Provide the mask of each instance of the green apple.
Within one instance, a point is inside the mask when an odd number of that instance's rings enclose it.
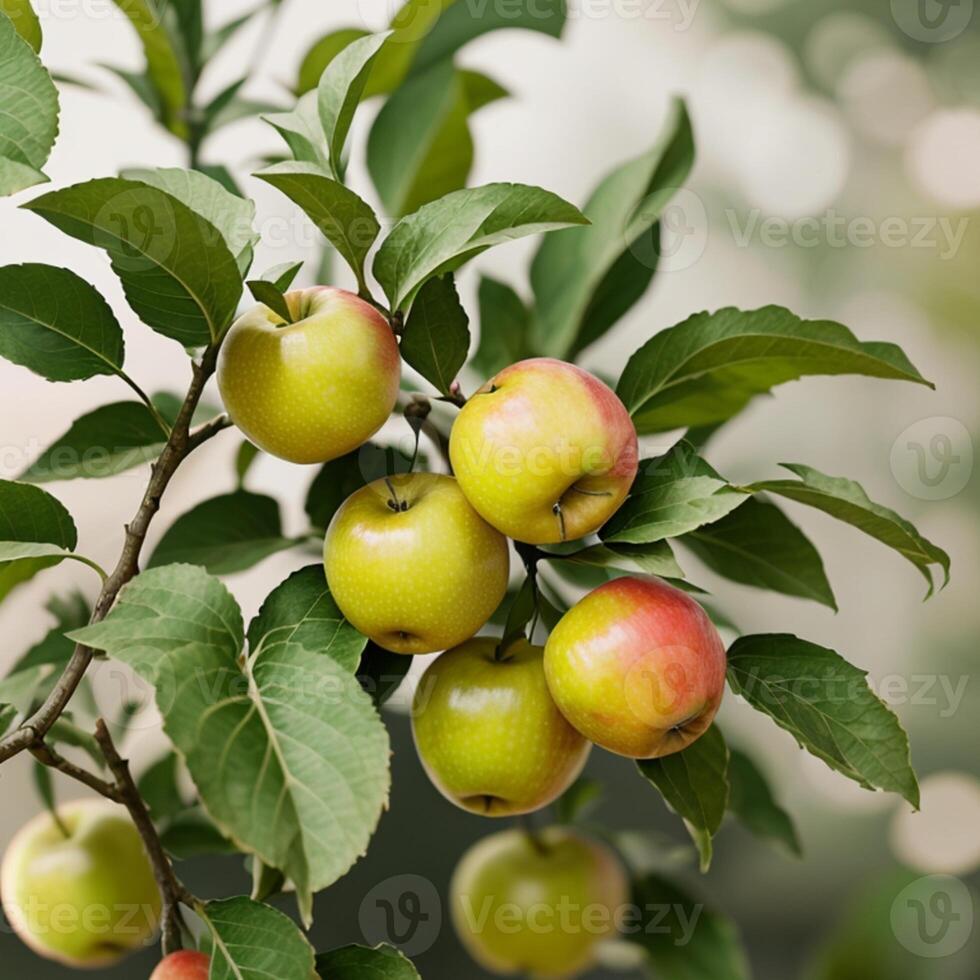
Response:
[[[169,955],[159,964],[151,975],[150,980],[208,980],[210,969],[210,957],[202,953],[194,951],[179,951]]]
[[[628,412],[613,391],[598,379],[575,365],[549,358],[535,358],[516,363],[497,374],[469,399],[454,422],[450,438],[450,454],[455,475],[471,504],[492,525],[516,540],[536,544],[578,539],[598,529],[624,502],[638,469],[637,435]]]
[[[268,453],[296,463],[322,463],[350,452],[368,440],[388,420],[397,398],[400,380],[400,356],[393,332],[384,317],[371,305],[348,291],[330,287],[315,287],[288,292],[285,297],[294,322],[288,323],[263,303],[254,307],[234,322],[223,342],[217,368],[217,381],[229,417],[254,444]]]
[[[549,689],[564,715],[586,738],[615,753],[634,758],[656,758],[684,749],[709,727],[723,698],[726,673],[726,651],[718,632],[700,605],[685,593],[657,579],[622,577],[606,583],[588,594],[563,616],[547,640],[544,663]]]
[[[451,916],[458,935],[474,959],[488,970],[503,974],[529,974],[535,977],[571,977],[593,966],[597,943],[612,936],[628,908],[629,884],[625,870],[609,848],[573,830],[554,827],[529,836],[524,830],[510,829],[482,839],[465,854],[456,869],[450,885]]]
[[[473,510],[453,477],[430,473],[400,474],[377,480],[351,495],[334,515],[325,537],[324,560],[329,589],[342,612],[355,628],[388,650],[408,654],[429,653],[450,648],[472,637],[486,623],[506,593],[509,569],[508,541]]]
[[[147,945],[156,932],[162,904],[150,865],[137,830],[123,807],[102,800],[79,800],[58,807],[61,828],[48,812],[40,814],[17,833],[5,853],[0,874],[0,890],[4,912],[15,933],[40,956],[77,968],[93,968],[111,965],[129,952]]]
[[[496,656],[499,640],[481,636],[445,652],[430,665],[416,689],[412,713],[414,738],[421,761],[436,787],[459,808],[487,816],[506,816],[531,812],[551,803],[568,788],[584,767],[591,745],[563,718],[548,691],[543,669],[543,649],[522,639],[509,645],[501,659]]]

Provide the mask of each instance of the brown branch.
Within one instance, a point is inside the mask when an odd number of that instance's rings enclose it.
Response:
[[[151,465],[151,476],[139,507],[132,521],[126,526],[124,546],[115,568],[105,581],[94,608],[90,623],[100,622],[107,615],[122,587],[138,574],[140,555],[151,521],[159,509],[161,498],[178,467],[193,450],[228,424],[224,415],[190,433],[191,422],[207,382],[215,371],[219,344],[214,344],[206,350],[200,362],[194,364],[192,381],[166,444],[159,458]],[[23,751],[39,744],[69,703],[94,656],[94,650],[78,643],[60,677],[40,708],[19,727],[0,740],[0,763]]]
[[[101,795],[118,803],[123,803],[122,797],[115,784],[109,782],[64,758],[52,747],[42,741],[32,745],[30,751],[37,760],[44,765],[57,770],[69,777],[89,787]]]

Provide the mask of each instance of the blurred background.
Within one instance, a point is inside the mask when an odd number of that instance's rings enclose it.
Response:
[[[733,483],[775,476],[772,460],[802,461],[861,482],[873,499],[896,509],[952,555],[953,583],[926,604],[916,570],[848,527],[794,506],[792,516],[820,547],[841,612],[720,581],[686,553],[682,565],[742,631],[794,632],[840,652],[863,669],[908,730],[923,792],[921,813],[891,795],[863,791],[798,749],[789,735],[729,696],[720,717],[730,742],[752,748],[799,828],[805,851],[801,861],[729,825],[716,840],[716,860],[706,877],[689,872],[691,888],[736,918],[757,977],[767,980],[966,980],[980,976],[980,930],[960,929],[955,942],[925,944],[895,912],[925,875],[952,875],[965,886],[959,912],[972,923],[980,882],[979,482],[973,460],[980,422],[980,21],[971,0],[573,0],[562,41],[529,32],[499,31],[468,45],[458,62],[504,81],[515,97],[492,104],[473,119],[477,156],[471,183],[509,179],[543,185],[580,204],[609,168],[651,146],[675,92],[689,99],[699,151],[694,177],[664,216],[665,256],[651,292],[585,357],[586,366],[614,372],[646,337],[700,309],[780,303],[805,316],[838,319],[862,338],[895,341],[938,390],[853,378],[805,380],[758,400],[711,443],[709,459]],[[429,980],[484,976],[461,951],[439,907],[454,865],[468,844],[496,827],[445,804],[420,771],[401,698],[385,709],[395,749],[393,800],[366,859],[317,901],[316,946],[380,939],[375,900],[397,875],[417,875],[428,916],[407,950]],[[154,125],[148,114],[100,63],[139,69],[143,57],[129,25],[108,0],[44,1],[45,63],[94,86],[62,88],[61,136],[47,170],[56,186],[107,175],[131,165],[186,166],[182,147]],[[260,17],[236,39],[204,79],[214,94],[252,66],[248,95],[286,106],[300,60],[314,40],[337,26],[384,27],[396,7],[388,0],[286,0],[274,27]],[[187,364],[179,347],[139,326],[103,256],[13,205],[3,203],[0,264],[40,261],[71,267],[106,294],[127,331],[127,369],[149,391],[185,385]],[[78,414],[126,394],[107,377],[76,385],[50,385],[20,368],[0,361],[0,477],[12,478]],[[224,162],[259,205],[257,269],[305,257],[309,282],[319,246],[284,197],[248,175],[279,143],[271,128],[252,118],[223,129],[207,146],[207,162]],[[607,787],[595,819],[653,845],[651,862],[686,862],[683,828],[626,761],[595,751],[588,772]],[[77,518],[80,550],[106,565],[118,554],[122,523],[137,506],[146,474],[137,469],[111,480],[62,483],[51,487]],[[62,566],[19,588],[0,608],[0,670],[50,628],[42,606],[51,594],[92,587],[84,572]],[[196,502],[233,488],[236,438],[229,432],[194,456],[175,479],[148,543]],[[302,499],[313,473],[261,456],[249,485],[286,501],[287,531],[303,531]],[[39,807],[26,757],[0,770],[0,847]],[[534,243],[524,242],[481,256],[459,278],[472,318],[478,270],[528,291],[525,271]],[[311,558],[290,551],[228,581],[248,617],[275,583]],[[201,895],[232,894],[247,887],[239,857],[186,861],[180,871]],[[37,961],[5,928],[0,933],[0,974],[12,977],[66,977],[70,971]],[[152,708],[136,717],[124,748],[138,770],[156,759],[163,745]],[[374,204],[362,150],[376,104],[368,103],[355,122],[349,181]],[[103,706],[141,693],[117,665],[93,672]],[[100,976],[145,978],[157,955],[151,950]],[[216,26],[244,12],[237,0],[207,0],[208,22]],[[645,439],[647,457],[671,443]],[[591,976],[640,976],[603,968]]]

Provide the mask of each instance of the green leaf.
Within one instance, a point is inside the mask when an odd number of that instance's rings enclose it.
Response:
[[[72,552],[77,544],[77,532],[70,514],[58,500],[39,488],[23,483],[0,480],[0,546],[12,546],[16,544],[51,546],[54,551],[48,555],[26,555],[18,559],[5,561],[0,558],[0,601],[16,586],[31,578],[40,571],[59,563],[64,557],[63,551]]]
[[[333,175],[339,177],[343,172],[342,154],[348,133],[374,58],[390,34],[380,33],[353,40],[333,58],[323,73],[318,85],[318,108],[320,121],[329,147],[329,157]]]
[[[844,478],[827,476],[812,468],[801,464],[780,464],[800,478],[799,480],[768,480],[754,484],[748,489],[772,493],[814,507],[855,527],[896,551],[918,568],[929,584],[927,596],[933,594],[934,584],[930,566],[937,565],[944,571],[944,586],[949,582],[950,562],[948,554],[919,534],[915,527],[895,512],[870,500],[864,490],[858,483]]]
[[[11,21],[17,32],[33,49],[36,53],[40,53],[43,37],[41,25],[37,15],[34,10],[30,0],[0,0],[0,13],[5,14]]]
[[[270,282],[275,285],[277,289],[284,293],[288,291],[304,264],[303,260],[279,264],[266,271],[262,276],[262,280]]]
[[[212,935],[210,980],[302,980],[310,980],[314,975],[314,952],[303,934],[287,916],[272,907],[243,897],[207,902],[201,914]]]
[[[219,53],[228,42],[247,24],[258,14],[275,5],[262,0],[251,10],[226,22],[216,29],[205,33],[201,45],[200,62],[206,64]]]
[[[348,623],[329,592],[321,562],[293,573],[270,594],[249,626],[247,635],[250,649],[267,653],[281,649],[286,653],[295,648],[327,656],[352,673],[356,670],[368,640]]]
[[[633,940],[646,949],[656,976],[672,980],[749,980],[749,965],[735,926],[731,921],[684,891],[675,883],[661,876],[648,874],[634,884],[634,904],[650,916],[635,932]]]
[[[681,751],[660,758],[637,761],[637,766],[641,774],[660,791],[669,807],[682,818],[699,851],[702,871],[707,871],[712,855],[712,839],[720,827],[728,804],[729,792],[728,768],[729,754],[724,738],[716,725],[712,725],[697,739]]]
[[[0,355],[27,368],[51,381],[68,381],[86,379],[97,375],[118,374],[123,366],[124,342],[121,327],[108,304],[97,290],[69,270],[41,264],[25,264],[0,268]]]
[[[535,348],[552,356],[565,357],[577,352],[609,329],[644,292],[653,276],[655,263],[644,259],[633,244],[649,233],[689,174],[694,162],[694,145],[690,122],[684,102],[676,100],[661,135],[648,153],[617,168],[601,182],[583,210],[591,225],[586,231],[568,231],[547,237],[536,255],[530,272],[537,305],[532,332]]]
[[[187,808],[178,785],[179,760],[175,752],[169,751],[147,768],[137,781],[137,787],[142,798],[147,805],[154,820],[159,821],[172,817]]]
[[[282,290],[278,289],[274,283],[262,280],[248,280],[246,285],[256,301],[265,305],[281,319],[284,324],[292,323],[294,319]]]
[[[478,348],[472,359],[472,367],[485,378],[492,377],[505,367],[529,356],[528,335],[530,315],[521,298],[510,286],[486,276],[481,276],[478,294],[480,317],[480,334]]]
[[[711,524],[689,533],[682,540],[708,567],[718,574],[746,585],[813,600],[837,610],[836,602],[819,554],[808,538],[777,506],[749,497],[735,511]]]
[[[0,738],[7,733],[17,716],[18,712],[12,705],[4,703],[0,703]]]
[[[103,406],[79,418],[21,474],[20,479],[33,484],[80,478],[87,479],[110,477],[157,458],[165,445],[167,438],[159,424],[142,402],[119,402]]]
[[[681,441],[663,456],[641,462],[637,477],[626,502],[600,531],[600,536],[607,543],[649,543],[682,535],[723,518],[749,499],[745,491],[734,489],[701,458],[690,444]]]
[[[314,528],[325,530],[337,509],[349,496],[368,482],[360,466],[360,462],[364,446],[357,450],[327,462],[323,465],[310,485],[305,502],[305,510]]]
[[[856,374],[928,385],[898,346],[885,342],[859,342],[847,328],[837,322],[802,320],[782,307],[772,306],[747,312],[731,308],[695,314],[683,323],[656,334],[630,358],[616,390],[630,412],[641,435],[689,426],[701,426],[724,421],[739,413],[755,395],[769,392],[774,386],[806,376]]]
[[[48,664],[41,664],[28,669],[20,670],[8,677],[0,680],[0,703],[11,706],[17,713],[26,713],[34,702],[40,685],[53,674],[54,668]]]
[[[374,259],[374,273],[389,299],[393,310],[405,310],[418,290],[428,279],[454,270],[492,246],[523,237],[588,222],[576,208],[556,195],[542,189],[525,185],[497,183],[453,192],[398,221]]]
[[[793,735],[799,744],[832,768],[866,787],[898,792],[915,807],[919,806],[919,789],[910,761],[908,739],[892,711],[877,697],[867,684],[867,673],[848,663],[837,653],[789,634],[765,634],[739,637],[728,651],[728,679],[734,691]]]
[[[180,563],[199,565],[214,574],[230,574],[248,569],[273,554],[294,546],[297,542],[283,536],[278,503],[274,498],[237,489],[232,493],[208,499],[178,518],[165,533],[150,557],[147,568]]]
[[[202,64],[201,55],[204,31],[202,4],[205,0],[169,0],[171,10],[163,9],[161,17],[171,17],[189,64],[192,76],[195,80],[199,75]]]
[[[345,28],[330,32],[316,41],[306,53],[300,66],[296,92],[301,96],[317,88],[323,73],[337,55],[356,40],[369,36],[369,31],[357,28]]]
[[[441,394],[449,396],[452,385],[466,360],[470,341],[467,315],[460,301],[452,275],[429,279],[420,289],[405,324],[400,345],[400,352],[405,362],[434,385]]]
[[[192,807],[182,811],[166,821],[166,825],[160,834],[161,842],[169,854],[179,860],[185,860],[204,855],[239,854],[238,848],[222,834],[200,807]]]
[[[32,780],[41,803],[54,820],[58,820],[53,782],[50,769],[34,759],[32,770]]]
[[[23,205],[74,238],[107,250],[114,271],[121,280],[130,305],[148,326],[187,347],[204,346],[219,337],[234,317],[242,290],[242,279],[232,253],[215,227],[176,198],[144,183],[116,178],[102,178],[49,193]]]
[[[386,703],[397,690],[412,664],[412,657],[386,650],[371,641],[367,641],[356,674],[358,680],[377,708]]]
[[[420,975],[410,960],[395,947],[382,944],[374,948],[351,944],[316,956],[316,968],[319,976],[325,980],[421,980]]]
[[[189,57],[177,35],[175,19],[165,15],[155,0],[114,0],[117,7],[124,12],[140,39],[146,59],[146,73],[161,105],[163,122],[171,132],[184,139],[188,132],[184,111],[189,103],[188,77],[191,72]]]
[[[235,459],[235,470],[238,488],[243,489],[246,478],[260,454],[260,450],[247,440],[242,440],[237,451]]]
[[[48,180],[41,170],[49,156],[58,132],[58,93],[54,83],[29,42],[20,35],[14,22],[4,13],[0,11],[0,196],[10,195]],[[17,24],[27,24],[22,15]]]
[[[149,77],[145,74],[127,71],[109,64],[101,63],[100,67],[110,72],[124,82],[133,93],[149,110],[155,120],[165,125],[164,120],[165,109],[161,97]]]
[[[329,176],[331,172],[329,152],[319,117],[317,91],[311,91],[300,97],[292,111],[264,115],[263,120],[274,127],[286,143],[296,161],[314,164],[324,176]]]
[[[785,810],[776,802],[767,779],[748,755],[737,749],[730,749],[728,773],[730,784],[728,808],[756,836],[773,839],[782,843],[795,855],[802,856],[802,849],[794,824]]]
[[[76,725],[66,716],[62,714],[52,725],[44,739],[50,744],[64,744],[84,751],[96,766],[100,769],[105,769],[106,763],[98,743],[94,736]]]
[[[601,783],[594,779],[587,777],[579,777],[555,803],[555,818],[560,823],[570,824],[580,820],[593,811],[600,801],[603,794],[603,787]]]
[[[602,568],[610,568],[643,573],[670,579],[684,579],[684,572],[677,563],[668,541],[662,540],[649,544],[596,544],[578,550],[555,555],[552,559],[560,564],[571,563]]]
[[[254,203],[228,190],[217,180],[199,171],[176,168],[158,168],[154,169],[132,168],[122,172],[121,177],[154,187],[168,194],[185,205],[215,228],[236,260],[240,274],[244,277],[251,264],[254,247],[260,239],[254,230],[255,208]]]
[[[53,596],[44,607],[55,617],[56,625],[46,633],[44,637],[16,661],[10,672],[11,676],[21,671],[35,668],[44,665],[51,665],[59,671],[69,660],[76,644],[64,634],[69,631],[80,628],[88,623],[90,616],[90,609],[87,600],[79,593],[70,593],[65,601]]]
[[[298,205],[345,260],[354,272],[361,292],[366,292],[364,273],[365,260],[380,231],[380,226],[372,208],[356,194],[341,183],[325,175],[316,165],[298,162],[278,164],[258,172],[255,176],[273,185]]]

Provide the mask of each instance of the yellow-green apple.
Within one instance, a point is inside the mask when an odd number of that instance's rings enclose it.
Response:
[[[534,358],[511,365],[492,378],[469,399],[454,422],[450,438],[450,454],[454,472],[471,504],[489,523],[517,541],[539,544],[580,538],[598,529],[623,504],[638,469],[637,436],[629,414],[614,392],[596,377],[574,365],[551,358]]]
[[[452,477],[432,473],[399,474],[375,481],[350,496],[335,513],[327,532],[324,549],[325,570],[330,591],[345,617],[360,631],[386,649],[400,653],[428,653],[453,647],[476,634],[496,609],[506,592],[509,568],[508,541],[475,512]]]
[[[210,968],[210,957],[200,952],[186,950],[173,953],[162,960],[151,975],[150,980],[208,980]]]
[[[657,579],[622,577],[604,584],[581,599],[561,619],[547,640],[544,662],[546,678],[553,697],[568,721],[589,740],[615,753],[634,758],[656,758],[684,749],[709,727],[723,697],[727,654],[718,632],[700,605],[685,593]]]
[[[465,854],[456,869],[450,887],[451,914],[456,931],[473,958],[490,971],[505,974],[521,973],[539,977],[571,977],[593,965],[597,944],[615,933],[629,901],[628,879],[617,857],[605,846],[567,828],[548,828],[532,836],[514,828],[482,839]]]
[[[0,893],[6,917],[16,934],[40,956],[77,968],[94,968],[111,965],[131,951],[146,945],[155,934],[160,914],[161,901],[152,870],[136,828],[123,807],[102,800],[82,800],[64,804],[57,809],[60,825],[45,811],[18,831],[5,853],[0,874]]]
[[[428,668],[416,689],[412,714],[414,738],[421,761],[436,787],[451,801],[465,810],[487,816],[504,816],[527,813],[548,805],[568,788],[581,771],[592,746],[564,719],[549,693],[543,672],[543,649],[522,639],[510,644],[498,660],[498,639],[479,636],[443,653]]]
[[[228,416],[256,446],[271,454],[296,463],[320,463],[339,457],[366,442],[387,420],[395,404],[401,378],[398,346],[388,322],[373,306],[346,290],[322,286],[288,292],[285,298],[293,320],[289,324],[265,304],[258,304],[239,318],[228,331],[219,356],[216,377]]]

